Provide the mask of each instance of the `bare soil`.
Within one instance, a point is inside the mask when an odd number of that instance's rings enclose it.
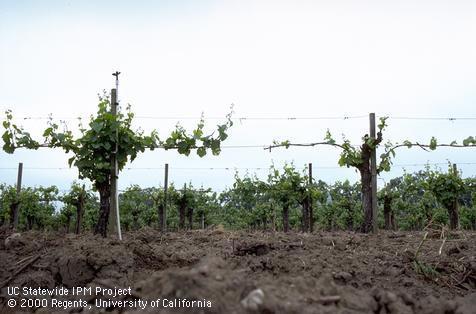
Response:
[[[312,234],[295,233],[231,232],[219,229],[168,233],[163,234],[152,229],[144,229],[136,232],[126,233],[123,241],[86,234],[81,235],[29,232],[11,237],[11,231],[0,231],[0,278],[1,288],[0,313],[20,313],[20,307],[10,308],[6,305],[8,287],[41,287],[51,289],[55,287],[132,287],[132,295],[115,297],[124,301],[138,298],[149,301],[163,299],[209,300],[213,306],[197,308],[178,307],[170,308],[147,306],[145,310],[110,306],[104,309],[83,307],[48,309],[44,308],[22,309],[26,312],[49,313],[82,312],[97,313],[108,311],[119,313],[346,313],[414,313],[449,314],[476,313],[476,232],[447,232],[443,237],[437,232],[430,232],[423,242],[424,232],[379,232],[376,236],[346,232],[316,232]],[[93,306],[100,296],[81,297]]]

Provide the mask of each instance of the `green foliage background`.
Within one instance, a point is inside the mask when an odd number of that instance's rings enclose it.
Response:
[[[202,228],[202,218],[206,227],[222,225],[227,229],[266,230],[282,230],[282,210],[284,202],[289,205],[290,213],[289,219],[292,230],[299,230],[301,222],[301,200],[309,192],[312,197],[315,227],[319,230],[358,230],[363,218],[360,184],[347,181],[328,184],[320,180],[309,185],[306,168],[301,173],[292,165],[286,165],[280,170],[271,165],[268,178],[264,181],[253,175],[240,176],[236,174],[233,186],[219,193],[202,187],[196,188],[190,183],[178,190],[172,183],[168,189],[167,206],[167,222],[168,230],[177,230],[179,226],[178,208],[181,201],[185,201],[187,207],[193,207],[193,229]],[[392,198],[392,206],[396,219],[398,230],[420,230],[429,224],[448,224],[448,215],[445,205],[450,197],[456,197],[460,206],[460,228],[476,230],[476,178],[461,179],[458,174],[449,171],[433,170],[428,167],[424,170],[405,174],[386,183],[379,193],[379,224],[383,229],[383,208],[382,201],[383,193],[390,193]],[[15,202],[20,201],[19,230],[67,230],[67,223],[74,227],[76,210],[71,201],[77,194],[80,187],[78,183],[73,183],[69,192],[61,194],[55,186],[47,187],[25,187],[17,197],[15,186],[0,185],[0,223],[4,225],[10,224],[10,206]],[[164,190],[160,187],[141,188],[137,185],[132,185],[120,193],[121,222],[124,230],[136,230],[146,226],[156,227],[158,219],[158,206],[164,202]],[[84,216],[82,222],[82,229],[88,231],[93,230],[98,217],[99,201],[96,191],[87,190]]]

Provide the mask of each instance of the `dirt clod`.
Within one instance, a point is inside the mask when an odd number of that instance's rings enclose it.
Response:
[[[264,293],[261,288],[260,290],[259,288],[252,291],[242,300],[241,301],[242,306],[246,309],[252,311],[257,311],[263,303],[264,297]]]
[[[16,247],[21,246],[25,244],[20,233],[14,233],[4,239],[4,245],[5,249],[10,249]]]

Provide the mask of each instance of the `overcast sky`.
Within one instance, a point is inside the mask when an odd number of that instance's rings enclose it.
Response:
[[[0,1],[0,110],[12,109],[17,117],[45,117],[51,113],[58,118],[87,117],[96,110],[98,92],[114,87],[112,72],[121,70],[119,94],[121,104],[130,103],[137,116],[136,125],[147,131],[157,128],[162,136],[167,135],[179,120],[190,129],[196,124],[195,116],[224,117],[233,103],[236,117],[334,117],[357,116],[361,118],[343,120],[236,120],[229,139],[223,145],[266,145],[277,139],[303,142],[322,141],[327,128],[339,139],[343,133],[356,144],[368,130],[368,112],[375,112],[377,116],[406,117],[476,117],[476,1],[469,1],[117,1]],[[155,187],[163,183],[163,170],[138,168],[161,168],[166,163],[170,164],[170,180],[180,185],[187,181],[219,190],[232,184],[235,166],[243,175],[247,168],[264,178],[272,161],[278,166],[293,161],[298,168],[313,162],[315,179],[330,181],[359,178],[353,169],[337,168],[338,150],[328,147],[313,148],[275,149],[271,153],[260,148],[224,148],[220,157],[184,157],[172,152],[156,151],[143,154],[120,175],[120,189],[132,184]],[[17,150],[13,156],[0,152],[0,182],[13,184],[17,177],[15,168],[22,161],[25,168],[23,181],[25,185],[56,185],[65,190],[77,176],[77,170],[67,168],[67,157],[62,151],[42,149],[36,151]],[[432,135],[441,142],[460,140],[475,133],[475,120],[405,120],[391,119],[384,139],[399,142],[406,139],[428,143]],[[393,170],[383,175],[379,183],[402,174],[404,164],[459,162],[464,176],[476,176],[476,163],[475,149],[442,149],[431,153],[416,149],[398,151]],[[47,121],[39,119],[21,120],[22,125],[37,135]],[[219,120],[209,119],[206,125],[210,131]],[[419,170],[421,166],[406,166],[407,171]],[[144,117],[172,117],[172,119],[148,119]],[[75,119],[67,121],[72,128],[77,124]],[[205,170],[210,167],[230,169]]]

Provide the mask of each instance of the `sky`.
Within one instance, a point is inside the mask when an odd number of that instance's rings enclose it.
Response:
[[[156,129],[163,138],[170,133],[178,121],[189,130],[194,127],[203,112],[206,118],[206,129],[210,131],[221,122],[234,103],[234,125],[224,146],[245,145],[269,145],[275,140],[288,140],[299,143],[322,141],[327,129],[340,141],[343,134],[356,145],[369,128],[368,114],[375,111],[377,117],[390,116],[384,136],[385,141],[400,142],[407,139],[427,143],[433,135],[441,142],[459,141],[476,133],[474,120],[429,120],[397,118],[460,117],[475,117],[476,91],[476,1],[303,1],[206,1],[0,1],[0,110],[12,109],[17,121],[34,135],[39,136],[49,114],[58,120],[65,119],[71,129],[75,129],[78,116],[87,117],[96,111],[98,93],[114,87],[113,71],[120,71],[119,101],[122,106],[129,103],[136,114],[135,126],[147,132]],[[142,154],[122,172],[119,181],[120,190],[134,183],[144,187],[163,185],[164,163],[170,164],[169,180],[180,186],[186,182],[219,190],[231,185],[236,169],[241,175],[255,173],[264,179],[271,164],[278,166],[292,162],[299,168],[313,162],[314,178],[331,183],[337,180],[358,180],[358,174],[352,169],[338,167],[339,150],[329,147],[277,149],[270,152],[258,147],[245,148],[224,148],[220,156],[182,156],[172,151],[155,151]],[[65,190],[77,176],[77,170],[68,168],[66,155],[60,150],[41,149],[37,151],[17,150],[12,156],[0,151],[0,183],[15,184],[17,163],[24,162],[23,184],[27,186],[56,185]],[[423,169],[423,163],[435,163],[444,170],[448,161],[458,163],[464,177],[476,175],[476,151],[472,149],[439,149],[433,153],[414,148],[398,150],[392,171],[381,175],[379,185],[403,173]],[[339,119],[271,119],[335,117]]]

